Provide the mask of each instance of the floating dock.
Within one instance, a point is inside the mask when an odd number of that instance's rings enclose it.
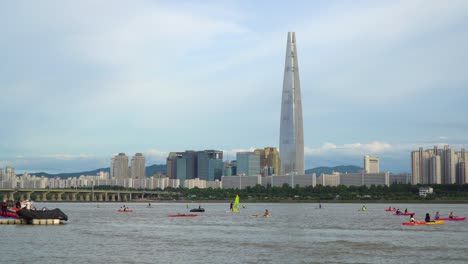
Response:
[[[35,225],[59,225],[64,223],[59,219],[34,219],[31,221],[27,221],[23,219],[15,219],[11,218],[11,219],[4,218],[0,218],[0,226],[1,224],[10,225],[26,225],[30,224]]]

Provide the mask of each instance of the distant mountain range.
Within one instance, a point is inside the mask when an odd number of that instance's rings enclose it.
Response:
[[[341,165],[343,166],[329,167],[318,167],[311,169],[306,170],[305,173],[308,174],[316,173],[316,175],[320,175],[322,173],[329,174],[333,172],[348,173],[355,173],[359,172],[363,169],[357,166],[351,165],[345,165],[347,166]],[[102,171],[106,172],[110,172],[110,168],[109,167],[105,168],[100,168],[95,170],[79,172],[72,173],[68,173],[50,174],[43,172],[33,173],[29,173],[30,175],[43,176],[50,178],[56,178],[56,177],[64,179],[71,177],[78,177],[82,175],[95,175]],[[166,164],[154,164],[146,167],[146,177],[152,176],[158,173],[166,173]]]
[[[327,174],[331,174],[332,172],[349,173],[357,173],[364,169],[362,168],[357,166],[351,165],[340,165],[342,166],[328,167],[318,167],[311,169],[306,170],[305,173],[307,174],[311,174],[315,173],[318,177],[321,173]]]
[[[110,172],[110,168],[108,167],[106,168],[100,168],[95,170],[79,172],[72,173],[68,173],[50,174],[43,172],[33,173],[29,173],[30,175],[43,176],[51,178],[55,178],[57,177],[63,179],[65,179],[71,177],[78,177],[82,175],[95,175],[100,172],[102,171],[106,172]],[[166,165],[161,165],[153,164],[155,165],[147,166],[146,169],[146,176],[152,176],[158,173],[165,173],[166,171]]]

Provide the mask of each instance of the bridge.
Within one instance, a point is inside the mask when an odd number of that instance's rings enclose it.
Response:
[[[14,201],[18,199],[23,200],[31,200],[31,197],[36,197],[35,201],[48,202],[75,202],[79,201],[86,202],[117,202],[119,201],[126,202],[145,199],[158,199],[160,195],[166,192],[158,191],[141,191],[119,190],[105,190],[83,189],[28,189],[16,188],[12,189],[6,188],[0,188],[0,196],[9,201]]]

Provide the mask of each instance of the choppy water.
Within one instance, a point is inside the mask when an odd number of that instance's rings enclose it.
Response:
[[[247,208],[237,214],[225,213],[230,205],[213,203],[201,204],[207,211],[194,218],[168,218],[169,213],[187,213],[186,204],[174,203],[153,203],[150,209],[143,203],[128,204],[134,213],[117,213],[121,204],[111,203],[101,203],[97,209],[96,203],[76,203],[44,204],[36,203],[37,207],[61,208],[70,218],[63,226],[24,226],[0,225],[1,243],[1,263],[284,263],[468,263],[468,225],[466,221],[451,222],[438,226],[401,226],[407,217],[394,216],[383,210],[391,204],[367,204],[367,212],[358,211],[363,204],[323,204],[323,209],[317,209],[317,204],[247,204]],[[436,210],[443,214],[453,210],[456,215],[467,216],[468,205],[412,204],[390,205],[416,212],[416,219],[423,219],[426,211],[433,215]],[[249,215],[262,213],[269,208],[272,218],[254,218]],[[198,203],[189,207],[198,207]]]

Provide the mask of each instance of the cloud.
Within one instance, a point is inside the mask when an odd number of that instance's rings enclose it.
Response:
[[[95,157],[95,155],[83,154],[79,154],[75,155],[71,154],[51,154],[53,155],[48,155],[40,156],[39,158],[51,159],[69,161],[74,160],[78,160],[94,159]]]
[[[369,143],[351,143],[339,145],[332,143],[324,143],[322,146],[314,148],[309,147],[305,147],[305,155],[320,155],[328,153],[335,153],[339,152],[352,154],[365,153],[373,153],[375,154],[390,150],[392,149],[392,145],[385,142],[374,141]]]

